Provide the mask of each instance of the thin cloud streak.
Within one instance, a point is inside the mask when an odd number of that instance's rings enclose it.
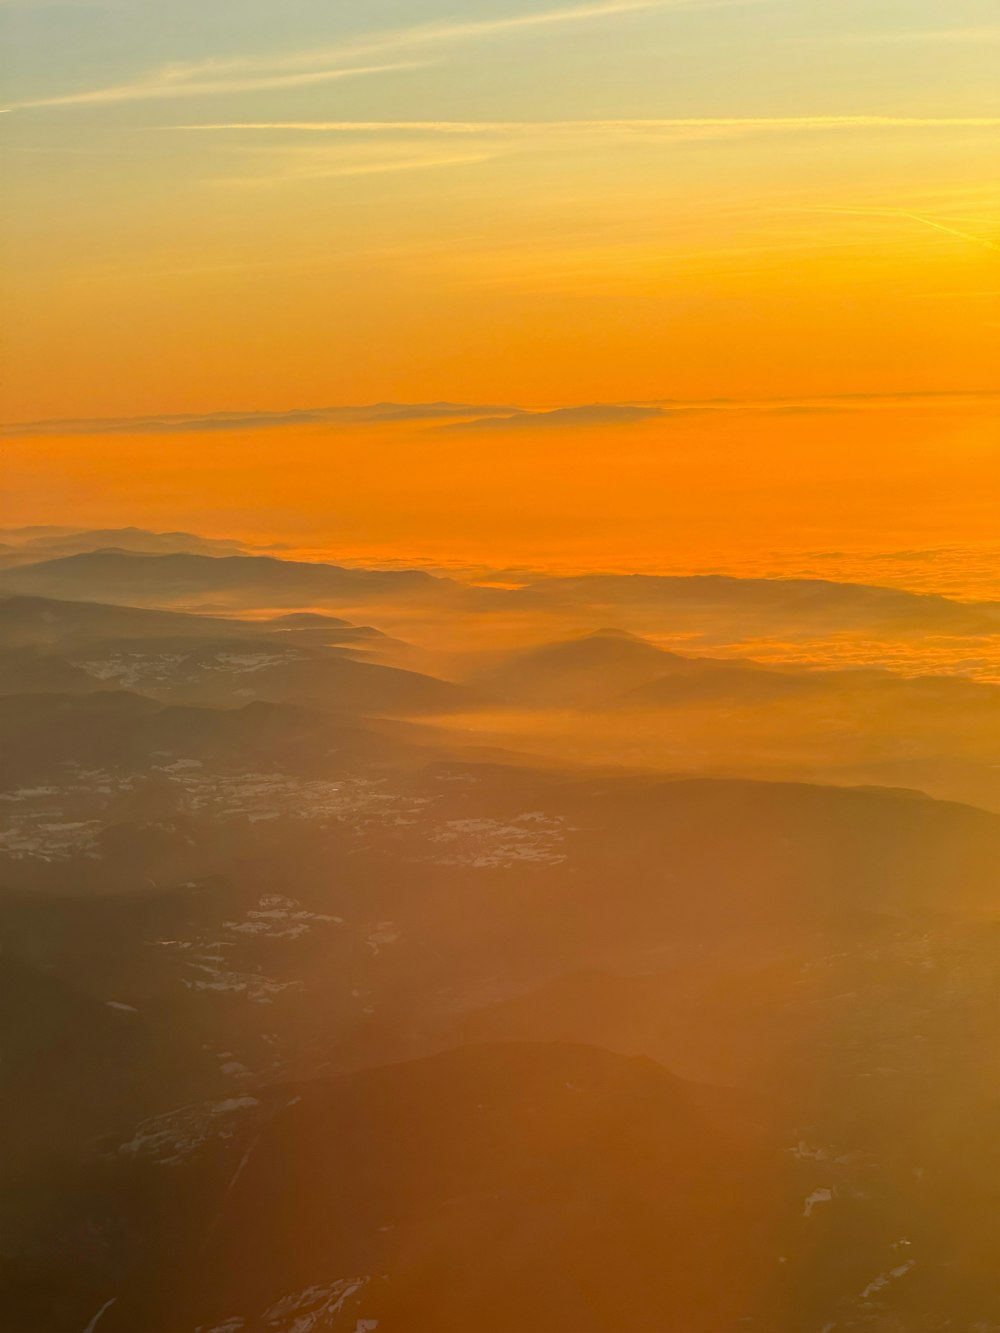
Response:
[[[752,131],[878,128],[1000,128],[1000,117],[900,117],[861,114],[851,115],[772,117],[685,117],[516,121],[445,121],[441,120],[216,122],[162,127],[174,132],[289,132],[369,135],[403,133],[446,135],[503,134],[531,136],[549,133],[634,132],[667,130],[728,129]]]
[[[515,405],[475,404],[446,402],[420,403],[382,402],[368,405],[297,408],[280,411],[217,412],[213,413],[126,417],[40,420],[0,425],[0,436],[11,438],[41,435],[89,436],[127,434],[173,434],[271,429],[298,425],[331,424],[358,425],[431,421],[496,415],[507,416],[525,410]]]
[[[629,13],[670,8],[715,7],[713,0],[701,5],[698,0],[616,0],[608,3],[587,4],[490,19],[430,23],[373,33],[368,36],[320,50],[313,49],[265,57],[232,57],[223,61],[214,60],[178,67],[186,76],[223,71],[290,69],[314,66],[323,63],[418,46],[468,42],[512,32],[609,18]],[[718,0],[718,4],[740,3],[740,0]]]
[[[391,159],[366,163],[346,164],[327,164],[323,159],[304,165],[291,164],[283,170],[262,175],[219,178],[216,183],[225,186],[264,186],[301,181],[363,176],[479,164],[493,160],[495,155],[487,153],[466,153],[443,156]]]
[[[608,1],[491,19],[438,23],[390,30],[325,49],[313,49],[276,56],[241,56],[167,65],[141,79],[126,84],[16,103],[12,109],[20,110],[261,91],[305,85],[355,74],[385,72],[415,67],[410,61],[358,67],[347,62],[405,52],[412,48],[440,46],[479,40],[511,32],[611,18],[629,13],[674,8],[712,8],[722,5],[750,3],[754,0],[624,0]]]
[[[421,67],[420,62],[395,62],[387,64],[301,72],[239,80],[219,80],[187,83],[169,81],[127,84],[81,93],[21,103],[7,110],[110,104],[125,102],[262,91],[303,86],[353,77],[376,75]]]
[[[820,34],[814,36],[798,37],[796,41],[829,43],[848,45],[891,44],[924,44],[987,43],[1000,42],[1000,25],[982,25],[957,28],[931,30],[925,29],[860,33]]]

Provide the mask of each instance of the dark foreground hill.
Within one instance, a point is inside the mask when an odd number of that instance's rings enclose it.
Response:
[[[325,1082],[280,1089],[250,1104],[215,1108],[215,1124],[203,1133],[188,1122],[115,1158],[92,1163],[61,1217],[65,1240],[86,1235],[96,1256],[116,1232],[130,1237],[130,1267],[79,1262],[85,1252],[69,1244],[59,1271],[42,1271],[14,1297],[25,1327],[78,1328],[109,1300],[101,1333],[194,1333],[195,1329],[294,1331],[375,1329],[413,1333],[512,1333],[516,1331],[724,1333],[754,1308],[780,1269],[781,1235],[798,1210],[792,1168],[764,1135],[749,1130],[736,1100],[686,1085],[653,1063],[570,1045],[501,1044],[469,1048]],[[172,1170],[156,1159],[183,1158]]]
[[[1000,982],[1000,816],[904,791],[543,771],[420,750],[421,729],[277,702],[213,709],[110,690],[0,698],[0,1055],[4,1056],[0,1135],[0,1328],[6,1333],[302,1333],[662,1333],[796,1333],[838,1324],[870,1333],[967,1333],[999,1323],[997,1239]]]

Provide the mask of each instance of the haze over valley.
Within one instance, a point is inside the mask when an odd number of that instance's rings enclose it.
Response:
[[[733,1330],[986,1328],[999,1319],[990,1213],[1000,1184],[995,1155],[999,828],[998,604],[831,581],[707,577],[467,579],[248,554],[237,543],[137,530],[8,532],[0,576],[0,773],[5,1095],[4,1328],[78,1331],[101,1310],[100,1333],[396,1329]],[[936,637],[953,644],[952,661],[920,658]]]

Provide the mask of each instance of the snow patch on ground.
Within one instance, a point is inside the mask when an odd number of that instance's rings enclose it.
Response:
[[[796,1159],[800,1161],[810,1160],[823,1162],[829,1160],[830,1155],[825,1148],[811,1146],[800,1139],[795,1146],[789,1150]]]
[[[860,1299],[869,1300],[874,1296],[881,1292],[890,1285],[904,1276],[915,1267],[915,1261],[910,1260],[881,1274],[869,1283],[860,1294]]]
[[[167,750],[154,756],[147,773],[168,782],[177,816],[255,824],[286,822],[345,830],[360,840],[397,834],[422,841],[426,849],[418,858],[443,865],[488,869],[559,865],[566,860],[566,834],[572,830],[566,819],[535,810],[504,819],[485,818],[441,819],[431,798],[393,790],[386,780],[347,776],[329,779],[309,778],[282,772],[215,769],[195,758]],[[12,811],[0,836],[0,855],[58,860],[100,855],[100,834],[114,819],[115,801],[141,784],[142,776],[64,765],[65,780],[57,786],[26,787],[0,794]],[[229,929],[276,938],[294,938],[325,918],[304,913],[298,903],[276,897],[272,903],[262,903],[241,923],[226,923]],[[169,821],[156,826],[169,832],[174,826]]]
[[[264,936],[273,939],[293,939],[309,933],[314,923],[342,924],[343,919],[335,916],[315,913],[303,909],[297,900],[276,895],[266,895],[260,898],[257,908],[250,910],[242,922],[223,922],[225,929],[239,934]]]
[[[228,819],[245,819],[251,822],[284,818],[306,822],[347,824],[359,832],[389,824],[409,824],[415,822],[415,816],[428,802],[424,799],[385,791],[385,782],[361,778],[309,779],[278,772],[173,772],[172,778],[186,793],[188,810]]]
[[[157,654],[135,652],[114,655],[103,659],[82,662],[78,664],[90,677],[103,682],[112,682],[126,689],[133,689],[144,684],[168,681],[176,675],[176,669],[184,659],[184,654]]]
[[[270,1333],[315,1333],[333,1328],[333,1321],[344,1309],[347,1302],[365,1290],[371,1279],[367,1277],[342,1279],[327,1286],[314,1286],[282,1299],[265,1312],[261,1325]]]
[[[382,921],[377,923],[375,930],[368,934],[366,942],[374,955],[378,955],[383,947],[390,946],[398,942],[402,936],[400,932],[392,921]]]
[[[242,955],[241,948],[259,941],[292,941],[307,935],[316,926],[340,926],[344,918],[308,911],[295,899],[269,894],[261,897],[242,920],[226,920],[212,931],[204,930],[191,939],[161,939],[153,942],[156,947],[178,955],[187,974],[182,984],[191,991],[238,995],[258,1004],[268,1004],[285,991],[302,989],[303,982],[294,979],[283,981],[264,973]]]
[[[439,864],[472,866],[482,868],[508,867],[525,863],[551,865],[562,864],[567,859],[563,847],[567,825],[566,819],[548,816],[542,812],[531,812],[507,821],[484,818],[452,820],[430,833],[430,839],[443,848],[443,853],[436,858]]]
[[[163,1165],[175,1165],[189,1157],[211,1139],[231,1140],[247,1114],[261,1105],[255,1097],[241,1096],[186,1107],[147,1119],[137,1127],[132,1138],[118,1147],[117,1151],[120,1156],[144,1157]]]
[[[293,661],[304,660],[304,654],[292,652],[272,653],[262,652],[251,654],[216,653],[214,658],[202,664],[206,669],[222,670],[238,674],[253,673],[270,667],[283,665]]]
[[[834,1191],[828,1188],[821,1188],[813,1191],[805,1200],[802,1216],[808,1218],[812,1216],[814,1210],[818,1205],[831,1202],[834,1197]]]
[[[77,663],[91,677],[102,682],[111,682],[123,688],[130,689],[182,682],[187,683],[195,682],[212,673],[239,675],[254,673],[304,659],[305,655],[292,649],[279,652],[267,651],[248,653],[219,652],[212,654],[135,651],[112,654],[104,658]]]
[[[96,820],[71,821],[52,819],[44,810],[10,816],[0,834],[0,853],[17,860],[31,858],[47,862],[64,861],[83,855],[95,855],[103,822]]]
[[[246,1333],[250,1328],[259,1329],[264,1333],[332,1333],[335,1327],[346,1327],[337,1317],[343,1314],[348,1303],[365,1291],[372,1280],[366,1277],[341,1279],[327,1285],[315,1285],[283,1298],[267,1309],[259,1319],[250,1321],[241,1316],[232,1317],[221,1323],[197,1328],[194,1333]],[[376,1333],[379,1321],[372,1319],[358,1319],[354,1333]]]
[[[80,856],[98,857],[99,836],[105,826],[104,820],[97,817],[107,805],[109,797],[122,790],[132,790],[133,779],[119,777],[103,769],[88,770],[74,764],[63,765],[68,780],[60,784],[22,787],[0,792],[0,809],[3,813],[0,835],[0,854],[18,860],[29,858],[49,862],[67,861]]]
[[[301,983],[296,981],[283,982],[258,972],[243,972],[232,970],[221,964],[192,962],[186,963],[189,968],[204,975],[184,978],[184,987],[195,992],[215,992],[241,995],[254,1003],[271,1003],[274,997],[290,989],[301,989]]]

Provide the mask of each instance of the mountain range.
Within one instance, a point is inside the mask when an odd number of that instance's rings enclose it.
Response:
[[[646,634],[617,622],[619,582],[549,580],[511,590],[246,556],[94,553],[8,568],[1,577],[40,585],[0,598],[0,1163],[0,1329],[10,1333],[649,1333],[799,1333],[812,1329],[921,1333],[1000,1326],[996,1285],[1000,986],[1000,814],[987,806],[1000,722],[995,685],[955,673],[763,660],[703,635],[680,652],[663,616],[705,601],[703,584],[642,584],[635,603],[661,627]],[[802,597],[845,628],[874,591],[711,582],[712,622],[788,616]],[[990,609],[891,594],[888,617],[978,637]],[[432,653],[438,625],[468,647]],[[940,799],[964,784],[974,800]]]

